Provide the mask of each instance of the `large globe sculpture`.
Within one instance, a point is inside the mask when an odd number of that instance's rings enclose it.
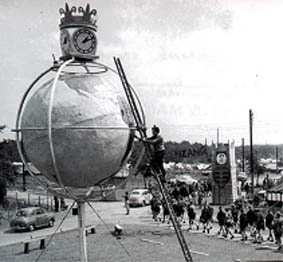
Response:
[[[111,71],[105,69],[105,72],[97,74],[64,74],[59,77],[57,82],[53,100],[51,106],[51,90],[54,83],[54,77],[40,86],[26,102],[22,114],[20,127],[24,152],[28,160],[50,181],[60,186],[77,189],[87,189],[114,175],[120,170],[127,159],[132,148],[134,132],[132,128],[133,122],[128,103],[122,89],[119,77]],[[48,114],[52,105],[52,112],[51,123]],[[48,133],[48,128],[51,125],[51,138]]]

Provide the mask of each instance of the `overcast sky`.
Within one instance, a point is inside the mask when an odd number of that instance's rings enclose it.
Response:
[[[216,128],[219,127],[222,141],[235,139],[238,145],[243,136],[248,143],[248,109],[254,109],[254,142],[258,144],[273,143],[283,143],[283,108],[282,104],[283,68],[283,1],[279,0],[186,0],[89,0],[90,5],[98,9],[98,52],[101,61],[113,66],[112,57],[117,55],[121,58],[129,79],[140,95],[147,114],[148,126],[155,124],[159,125],[166,140],[199,142],[216,140]],[[0,26],[1,38],[0,45],[1,69],[0,124],[7,124],[10,129],[14,127],[18,104],[25,90],[38,74],[52,65],[52,52],[59,58],[60,54],[58,25],[59,17],[58,9],[64,6],[65,1],[43,0],[0,0]],[[67,1],[71,5],[85,5],[86,1]],[[7,130],[0,138],[11,136]]]

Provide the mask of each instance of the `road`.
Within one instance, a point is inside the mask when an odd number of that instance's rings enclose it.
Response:
[[[86,207],[87,219],[87,224],[92,224],[97,225],[97,233],[88,237],[88,253],[91,261],[111,261],[115,262],[126,261],[160,261],[164,262],[179,261],[184,261],[175,235],[171,226],[165,223],[155,222],[152,219],[150,207],[132,208],[129,215],[125,215],[125,210],[122,202],[95,202],[92,203],[99,214],[108,225],[108,230],[102,224],[102,223],[93,212],[90,207]],[[210,234],[204,234],[200,231],[187,231],[188,224],[184,224],[183,227],[185,236],[193,253],[194,261],[208,262],[235,261],[245,261],[255,259],[267,259],[273,259],[273,261],[283,261],[283,253],[277,253],[275,244],[268,242],[261,245],[252,243],[251,239],[245,243],[240,242],[240,235],[236,235],[233,240],[227,239],[217,235],[217,225],[214,225]],[[38,243],[34,244],[32,251],[29,255],[23,254],[23,245],[7,245],[21,242],[25,240],[39,236],[52,234],[59,223],[63,213],[59,213],[54,228],[41,229],[33,232],[17,233],[12,233],[6,230],[1,230],[0,235],[0,261],[34,261],[36,257],[40,252],[38,249]],[[77,233],[73,231],[77,226],[77,216],[69,214],[59,231],[67,232],[64,234],[57,234],[45,254],[41,261],[78,261],[79,255],[79,251],[77,239]],[[116,243],[112,235],[108,231],[109,227],[113,231],[113,224],[117,223],[123,226],[125,233],[120,241],[131,253],[134,259],[130,260]]]
[[[107,224],[149,224],[153,223],[151,219],[150,211],[149,207],[135,208],[131,208],[131,214],[128,216],[125,215],[125,210],[122,202],[92,202],[91,204]],[[35,232],[12,232],[7,228],[2,228],[0,231],[0,246],[18,243],[30,238],[35,238],[44,235],[48,235],[52,234],[58,225],[61,221],[65,213],[63,212],[59,212],[61,213],[56,215],[56,220],[54,228],[46,228],[34,231]],[[78,223],[77,220],[77,216],[73,216],[71,211],[70,213],[66,218],[64,222],[60,228],[59,232],[63,232],[71,230],[76,228]],[[98,218],[90,207],[86,204],[86,225],[96,225],[102,223]],[[73,203],[69,200],[67,204],[71,205]]]

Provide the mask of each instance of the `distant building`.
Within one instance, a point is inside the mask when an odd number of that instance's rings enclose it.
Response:
[[[267,191],[267,200],[273,202],[282,202],[283,204],[283,183],[281,183],[277,185],[268,190]]]

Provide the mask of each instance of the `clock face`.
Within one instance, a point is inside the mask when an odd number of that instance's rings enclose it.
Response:
[[[90,54],[94,52],[96,48],[96,44],[97,42],[95,34],[90,29],[86,28],[80,28],[82,29],[78,29],[73,35],[73,43],[76,50],[81,54]]]
[[[64,54],[68,54],[70,50],[70,36],[67,30],[63,29],[61,30],[60,41],[61,47]]]
[[[216,162],[221,165],[225,164],[227,161],[227,157],[225,153],[220,153],[218,154],[217,154],[216,158]]]

